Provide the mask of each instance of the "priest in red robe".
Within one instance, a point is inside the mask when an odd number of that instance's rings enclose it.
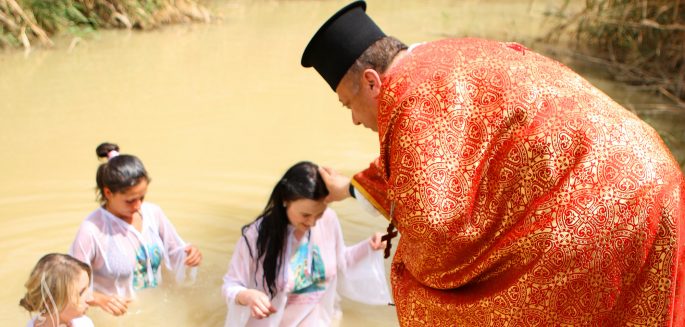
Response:
[[[655,130],[565,66],[519,45],[472,38],[439,40],[408,47],[396,39],[385,35],[365,13],[366,4],[359,0],[338,11],[314,35],[302,56],[302,66],[315,68],[351,112],[353,121],[379,133],[380,157],[365,170],[349,179],[330,170],[324,171],[333,201],[360,194],[389,219],[401,234],[392,264],[391,277],[398,317],[402,326],[550,326],[573,325],[610,326],[684,326],[685,181],[678,165]]]

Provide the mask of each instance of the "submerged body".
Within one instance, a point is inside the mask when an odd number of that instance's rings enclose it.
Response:
[[[162,262],[166,265],[167,269],[175,271],[178,280],[182,280],[185,276],[185,264],[186,254],[184,250],[187,245],[180,237],[173,226],[159,206],[145,201],[139,209],[142,220],[140,231],[130,224],[101,207],[92,212],[81,225],[70,250],[71,255],[89,264],[93,270],[93,287],[96,292],[128,299],[134,299],[136,291],[157,286],[161,283],[161,272]]]
[[[278,274],[276,280],[278,291],[271,300],[275,312],[266,318],[256,319],[250,316],[249,308],[236,303],[236,298],[240,292],[246,289],[257,289],[267,294],[266,286],[260,276],[264,275],[262,262],[253,258],[259,226],[262,220],[257,220],[249,226],[236,246],[228,271],[224,278],[222,292],[228,305],[228,315],[225,326],[328,326],[340,318],[338,293],[351,299],[365,303],[379,305],[387,304],[390,299],[381,252],[374,251],[367,240],[350,247],[345,246],[337,215],[332,209],[326,209],[319,221],[298,239],[296,235],[296,227],[288,226],[285,250],[282,255],[284,266]]]

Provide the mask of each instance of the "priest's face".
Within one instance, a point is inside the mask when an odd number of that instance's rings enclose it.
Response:
[[[380,85],[371,83],[363,77],[363,74],[355,74],[347,73],[336,88],[336,92],[342,105],[351,111],[352,121],[355,125],[361,125],[376,132],[378,131],[377,113],[378,103],[377,96]]]

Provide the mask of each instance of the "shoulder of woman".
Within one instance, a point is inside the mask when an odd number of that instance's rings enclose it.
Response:
[[[261,225],[262,219],[260,218],[250,223],[244,230],[244,234],[249,237],[256,237],[258,234],[258,227],[260,223]]]
[[[237,245],[244,241],[248,242],[251,246],[255,242],[258,237],[258,223],[262,221],[259,219],[250,223],[239,228],[237,228],[238,232]]]
[[[91,221],[96,221],[102,219],[103,219],[104,215],[105,215],[106,211],[103,207],[99,206],[88,215],[84,220],[84,222]]]
[[[155,218],[155,220],[159,221],[163,220],[167,220],[169,219],[161,208],[161,207],[153,203],[149,202],[144,202],[141,206],[140,212],[142,213],[144,217],[151,217]]]
[[[332,208],[328,207],[324,212],[322,218],[328,219],[332,219],[337,220],[338,218],[337,214]]]
[[[144,209],[146,210],[157,211],[161,212],[162,211],[161,207],[156,204],[151,202],[146,201],[142,203],[141,207],[142,211]]]
[[[324,212],[323,216],[322,216],[320,221],[326,225],[340,224],[339,223],[339,222],[337,214],[334,210],[329,207]]]
[[[107,224],[106,220],[104,216],[105,212],[99,209],[94,212],[81,222],[80,229],[86,231],[90,232],[94,232],[103,229]]]

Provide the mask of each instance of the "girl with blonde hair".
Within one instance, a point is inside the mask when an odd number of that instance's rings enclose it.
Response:
[[[89,301],[92,294],[90,289],[91,271],[88,265],[66,254],[52,253],[44,256],[40,259],[32,271],[28,280],[25,284],[26,293],[18,304],[31,313],[35,312],[39,313],[28,322],[27,327],[55,327],[59,326],[76,327],[92,327],[93,323],[88,317],[84,315],[88,307],[87,301]]]

